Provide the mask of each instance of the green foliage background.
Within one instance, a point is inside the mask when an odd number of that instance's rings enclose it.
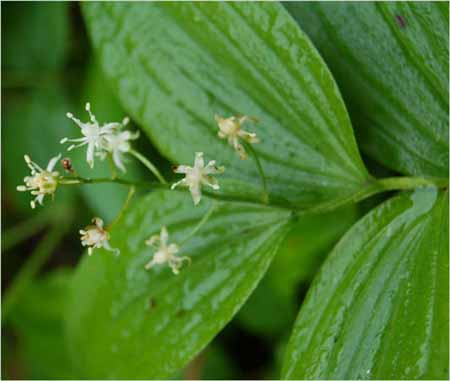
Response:
[[[398,194],[376,192],[386,189],[375,178],[410,175],[448,179],[448,4],[376,3],[199,4],[101,3],[54,3],[2,3],[2,378],[56,379],[103,378],[242,379],[275,378],[358,379],[448,378],[448,191],[426,188]],[[159,192],[137,194],[140,198],[111,236],[122,253],[118,259],[100,251],[90,258],[83,256],[76,232],[95,214],[112,221],[127,195],[127,189],[108,184],[58,190],[55,200],[34,212],[29,207],[29,195],[14,190],[26,174],[23,153],[43,164],[63,149],[58,140],[78,133],[64,113],[82,114],[85,101],[90,101],[99,120],[116,120],[130,114],[133,126],[144,131],[137,145],[171,180],[170,163],[190,162],[196,150],[228,167],[220,186],[223,200],[207,226],[184,248],[194,263],[177,277],[164,270],[149,274],[141,270],[150,253],[141,242],[166,223],[175,239],[181,240],[212,202],[206,198],[198,208],[192,208],[188,195]],[[263,142],[256,147],[268,179],[271,207],[259,205],[260,179],[252,161],[241,162],[229,146],[216,138],[213,114],[256,114],[263,122],[255,127]],[[108,175],[108,167],[99,163],[90,173],[81,151],[70,155],[78,172],[91,177]],[[138,164],[130,160],[126,179],[152,179]],[[288,207],[300,209],[300,217],[292,220]],[[322,214],[301,214],[316,209]],[[238,198],[251,204],[232,202]]]

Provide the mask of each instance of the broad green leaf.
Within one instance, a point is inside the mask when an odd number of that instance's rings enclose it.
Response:
[[[333,73],[346,101],[363,150],[387,166],[406,174],[442,177],[448,177],[449,125],[448,113],[449,103],[449,76],[448,72],[449,58],[449,16],[447,3],[429,2],[346,2],[342,3],[317,2],[313,3],[286,3],[287,8],[315,43]]]
[[[343,198],[356,191],[370,179],[358,153],[348,115],[335,82],[318,53],[284,8],[276,3],[181,3],[85,3],[84,13],[94,46],[106,75],[110,79],[123,106],[144,129],[161,152],[176,163],[192,163],[195,151],[204,151],[206,159],[215,159],[227,168],[221,182],[221,191],[226,194],[256,199],[260,196],[261,184],[253,157],[243,162],[225,140],[218,139],[214,114],[229,116],[238,114],[253,115],[260,119],[260,123],[247,128],[257,133],[263,142],[254,146],[261,159],[267,179],[271,202],[275,204],[291,204],[303,208]]]
[[[58,270],[37,280],[28,288],[27,292],[12,311],[9,321],[18,338],[21,358],[23,362],[22,369],[25,373],[25,378],[32,379],[73,379],[77,377],[71,366],[71,362],[66,345],[63,320],[63,316],[67,299],[72,272],[65,270]]]
[[[198,207],[194,207],[189,194],[184,192],[158,191],[138,201],[124,216],[121,222],[111,230],[112,246],[120,248],[121,254],[117,256],[103,250],[96,250],[93,255],[84,257],[76,272],[70,306],[67,312],[69,339],[74,360],[85,378],[110,378],[145,379],[170,377],[198,353],[234,315],[262,277],[287,229],[290,214],[283,210],[242,203],[217,203],[215,212],[196,235],[186,242],[182,242],[213,203],[205,198]],[[179,254],[192,257],[192,265],[184,267],[178,276],[174,275],[166,265],[147,271],[143,267],[152,257],[154,251],[143,243],[152,235],[158,233],[162,225],[167,226],[170,236],[168,241],[180,243],[182,249]]]
[[[354,205],[331,213],[307,216],[301,217],[289,233],[279,249],[267,273],[238,314],[237,318],[244,327],[256,334],[279,339],[283,332],[289,332],[295,319],[298,308],[298,296],[299,288],[306,288],[309,284],[332,247],[356,220],[358,215],[356,206]],[[277,311],[277,313],[268,313],[268,311]]]
[[[449,312],[448,253],[448,191],[442,193],[433,188],[426,188],[403,194],[387,201],[369,213],[348,232],[331,253],[314,282],[302,307],[287,350],[282,378],[295,379],[448,379]]]
[[[2,52],[2,71],[4,84],[11,85],[39,85],[39,82],[50,80],[54,77],[54,71],[60,68],[64,63],[68,45],[69,25],[68,3],[58,2],[38,4],[30,2],[22,3],[11,3],[2,5]]]

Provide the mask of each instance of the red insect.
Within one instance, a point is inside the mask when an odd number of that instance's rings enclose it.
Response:
[[[61,161],[61,163],[64,169],[69,172],[73,172],[72,164],[70,159],[68,158],[63,158]]]

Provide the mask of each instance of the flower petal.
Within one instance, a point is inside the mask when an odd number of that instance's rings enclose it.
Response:
[[[194,205],[196,205],[200,202],[201,198],[201,192],[200,185],[197,183],[189,186],[189,189],[194,202]]]
[[[192,167],[184,165],[179,165],[177,166],[173,166],[172,169],[174,173],[179,173],[184,174],[188,172],[188,170],[192,169]]]
[[[122,172],[126,172],[126,169],[122,162],[121,158],[121,154],[120,151],[117,150],[113,151],[113,159],[115,166],[122,170]]]
[[[88,164],[92,169],[94,166],[94,156],[95,142],[89,142],[88,146],[86,159]]]
[[[170,188],[172,190],[178,186],[181,185],[187,185],[187,182],[185,178],[177,182],[172,184]]]
[[[203,152],[196,152],[195,155],[194,167],[196,168],[200,168],[200,169],[204,167],[204,165]]]
[[[58,154],[58,155],[52,158],[49,162],[47,166],[47,170],[48,172],[52,172],[56,164],[60,159],[61,158],[61,154]]]
[[[163,225],[161,229],[160,236],[161,246],[166,246],[167,244],[168,239],[169,235],[166,227],[164,226]]]

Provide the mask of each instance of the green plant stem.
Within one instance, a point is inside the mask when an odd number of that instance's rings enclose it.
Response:
[[[292,211],[297,215],[326,213],[348,204],[355,203],[381,192],[400,190],[411,190],[422,187],[448,188],[448,179],[436,178],[400,177],[393,178],[377,179],[371,178],[360,185],[360,189],[347,195],[342,195],[338,199],[323,203],[315,207],[299,210],[298,206],[277,200],[271,199],[269,206]],[[102,183],[113,183],[130,186],[149,188],[153,190],[158,189],[162,189],[169,190],[170,185],[154,182],[135,182],[126,180],[119,178],[114,179],[106,178],[93,179],[77,177],[70,178],[61,178],[58,182],[62,185],[76,185]],[[261,200],[257,198],[229,196],[213,192],[207,190],[203,190],[202,194],[206,197],[223,201],[252,203],[262,205]],[[184,192],[188,191],[188,188],[175,188],[175,191]]]
[[[194,236],[203,226],[209,219],[214,212],[217,207],[217,202],[213,201],[212,205],[206,213],[198,223],[186,237],[184,237],[180,244],[181,245],[186,242]]]
[[[426,187],[433,186],[437,188],[444,188],[448,187],[449,183],[449,179],[439,178],[431,178],[409,177],[394,177],[390,178],[386,178],[378,180],[378,182],[386,191],[393,190],[409,190],[421,187]]]
[[[438,178],[399,177],[391,177],[393,178],[376,179],[372,178],[363,183],[358,191],[350,194],[342,196],[336,200],[323,203],[315,207],[300,211],[298,210],[294,211],[296,215],[313,214],[319,214],[328,212],[337,209],[346,205],[356,203],[374,195],[377,194],[388,191],[412,190],[423,187],[429,187],[444,188],[448,187],[448,179]]]
[[[112,228],[115,224],[119,222],[124,213],[128,207],[131,200],[135,192],[135,186],[133,185],[134,186],[130,186],[128,194],[126,199],[123,205],[115,219],[111,222],[107,228],[108,229]]]
[[[11,311],[26,290],[33,279],[53,252],[65,233],[68,225],[59,223],[54,225],[32,253],[30,257],[21,269],[9,287],[5,292],[2,303],[2,323],[6,320]]]
[[[261,181],[263,190],[262,195],[262,201],[265,205],[269,203],[269,195],[267,189],[267,187],[266,178],[258,155],[251,144],[244,142],[244,143],[246,147],[250,152],[255,160],[258,171]]]
[[[145,157],[138,152],[132,149],[128,152],[132,155],[137,159],[145,166],[149,169],[162,184],[167,184],[167,182],[155,166]]]
[[[131,186],[148,187],[164,189],[169,189],[169,186],[154,182],[141,182],[131,181],[119,178],[112,179],[110,178],[90,178],[76,177],[64,178],[64,177],[59,179],[59,185],[84,185],[106,183],[112,183],[122,185]]]

